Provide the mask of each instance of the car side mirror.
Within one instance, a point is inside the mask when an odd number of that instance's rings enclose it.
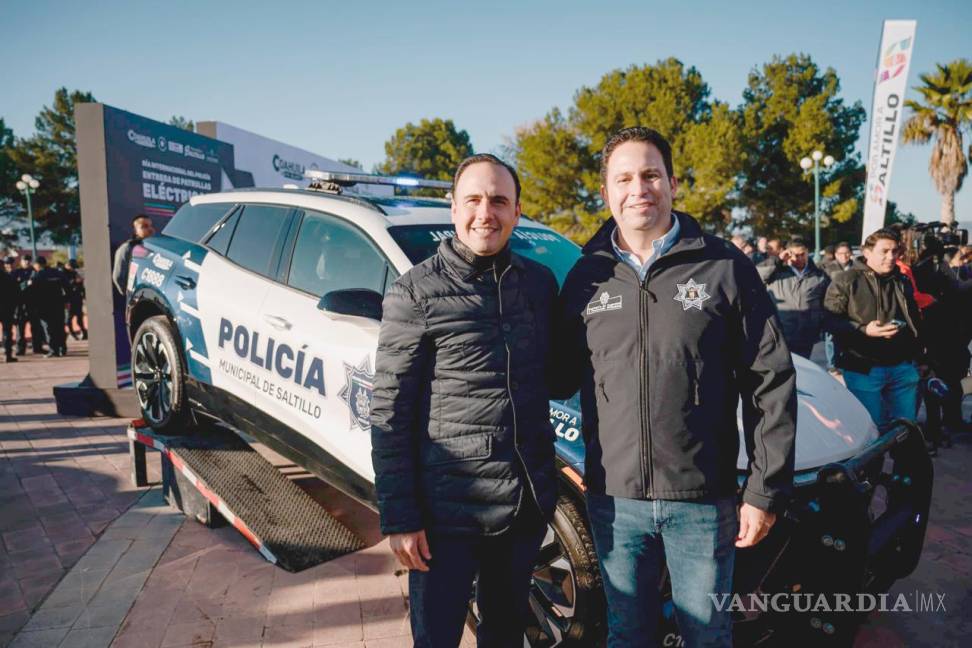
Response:
[[[382,295],[375,291],[367,289],[346,289],[329,292],[322,296],[318,304],[320,310],[338,314],[362,317],[380,321],[382,316]]]

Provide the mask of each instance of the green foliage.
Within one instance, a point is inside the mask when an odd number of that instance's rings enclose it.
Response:
[[[337,160],[344,164],[363,170],[363,166],[360,161],[352,158],[341,158]]]
[[[862,193],[864,171],[859,155],[853,151],[866,113],[860,102],[848,107],[839,96],[840,84],[834,69],[820,70],[809,56],[792,54],[784,58],[776,56],[769,62],[751,72],[739,111],[742,125],[741,138],[744,152],[739,180],[739,203],[746,213],[746,221],[755,231],[765,235],[810,234],[813,228],[813,176],[800,168],[800,160],[815,150],[823,151],[837,159],[835,165],[829,169],[821,168],[821,212],[838,222],[848,222],[858,210]]]
[[[41,183],[32,200],[33,213],[40,230],[49,232],[54,242],[62,244],[80,236],[80,213],[77,171],[77,154],[75,136],[74,105],[80,102],[95,102],[92,93],[77,91],[70,92],[62,87],[56,91],[53,104],[44,107],[35,119],[35,134],[28,139],[18,139],[10,153],[18,174],[29,173]]]
[[[550,225],[577,241],[587,240],[607,214],[601,205],[597,189],[600,185],[597,161],[587,146],[583,145],[575,130],[565,119],[559,110],[555,108],[541,120],[518,131],[511,150],[511,158],[515,163],[521,182],[521,202],[523,213]]]
[[[958,59],[945,65],[937,64],[935,73],[920,74],[922,85],[914,87],[922,96],[922,101],[907,100],[904,105],[912,111],[902,131],[902,138],[905,143],[922,145],[934,140],[929,165],[929,171],[937,190],[943,197],[941,216],[942,222],[954,222],[954,196],[961,188],[968,171],[968,159],[972,159],[972,145],[967,154],[963,142],[963,133],[972,129],[972,60]]]
[[[621,128],[639,125],[651,127],[662,133],[672,143],[675,174],[681,184],[675,202],[675,208],[689,211],[707,224],[728,221],[742,151],[737,117],[726,105],[709,101],[710,90],[695,67],[686,68],[678,59],[670,58],[652,65],[636,66],[607,73],[594,88],[580,88],[566,117],[556,107],[542,119],[518,131],[511,149],[522,182],[524,212],[552,226],[578,242],[586,241],[609,214],[600,198],[600,153],[609,138]]]
[[[7,228],[11,220],[18,215],[21,209],[20,204],[20,194],[16,189],[16,183],[20,176],[11,156],[11,151],[15,144],[15,140],[12,130],[7,127],[4,120],[0,117],[0,241],[5,241],[11,237],[4,237],[3,231]]]
[[[195,129],[194,122],[180,115],[174,115],[169,120],[168,124],[187,131],[194,132]]]
[[[453,173],[460,162],[474,152],[469,135],[465,130],[457,130],[452,120],[432,119],[422,119],[417,125],[410,122],[396,132],[385,144],[386,160],[376,167],[376,172],[388,175],[405,175],[436,180],[451,181]],[[436,195],[441,196],[441,192],[429,190],[414,190],[415,195]]]

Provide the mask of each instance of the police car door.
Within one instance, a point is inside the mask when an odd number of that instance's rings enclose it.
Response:
[[[370,435],[370,404],[379,321],[325,312],[317,307],[321,297],[328,292],[346,289],[370,289],[382,294],[393,278],[390,266],[378,249],[363,232],[348,222],[335,216],[307,210],[303,212],[288,263],[286,255],[279,281],[269,289],[262,311],[263,320],[275,323],[274,334],[294,355],[283,375],[278,368],[273,396],[276,416],[367,480],[373,480]]]
[[[230,395],[231,413],[251,423],[258,423],[249,405],[267,412],[269,399],[262,389],[273,373],[266,368],[267,342],[273,329],[260,318],[260,308],[277,267],[294,211],[291,207],[251,204],[240,207],[207,242],[210,252],[203,261],[198,288],[198,305],[213,386],[221,392],[218,396]]]

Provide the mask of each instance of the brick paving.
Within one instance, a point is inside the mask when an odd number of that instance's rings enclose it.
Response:
[[[14,634],[109,524],[136,501],[140,492],[130,484],[125,423],[122,419],[61,417],[56,411],[52,390],[54,385],[78,380],[87,373],[87,342],[69,341],[69,356],[62,358],[47,358],[29,353],[12,364],[0,364],[0,554],[0,646],[6,646]],[[152,477],[158,480],[157,467]]]
[[[127,449],[123,420],[63,418],[55,413],[51,386],[80,378],[86,371],[85,347],[75,342],[67,359],[43,359],[27,355],[17,365],[0,365],[0,580],[0,648],[36,613],[17,639],[17,645],[159,647],[365,646],[375,648],[411,645],[407,616],[407,580],[378,532],[375,515],[294,467],[280,467],[370,544],[368,549],[293,575],[269,564],[230,526],[212,530],[159,508],[152,515],[173,520],[171,542],[159,537],[155,546],[138,548],[127,521],[105,529],[142,495],[130,485]],[[972,632],[972,618],[964,613],[972,601],[972,488],[967,467],[972,459],[972,436],[965,434],[935,459],[936,483],[925,554],[915,574],[896,584],[892,592],[944,593],[945,611],[919,613],[874,613],[862,629],[856,648],[961,645]],[[150,454],[149,477],[158,480],[158,461]],[[467,630],[462,645],[475,644]],[[145,562],[156,564],[151,570],[140,569]]]

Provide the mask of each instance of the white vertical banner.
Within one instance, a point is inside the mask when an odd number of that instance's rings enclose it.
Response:
[[[862,240],[871,233],[884,226],[889,186],[893,164],[900,134],[908,72],[914,48],[916,20],[888,20],[884,22],[876,73],[867,163],[866,188],[863,222]]]

